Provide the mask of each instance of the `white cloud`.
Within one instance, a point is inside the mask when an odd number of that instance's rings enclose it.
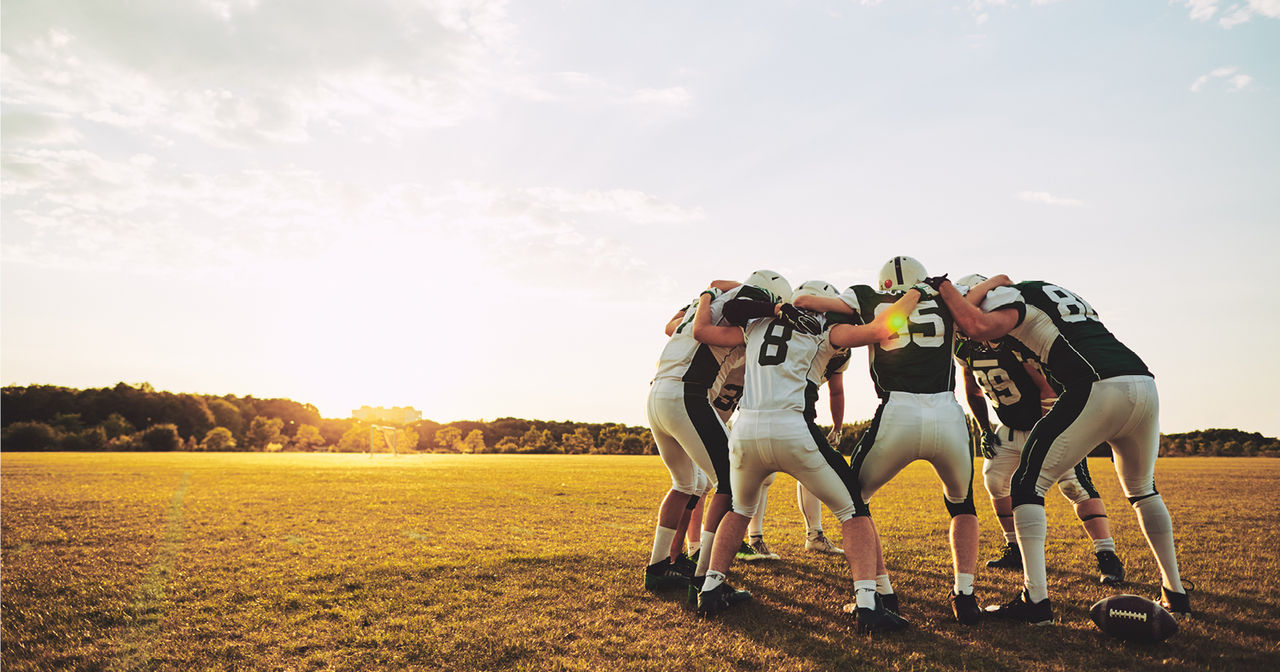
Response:
[[[1232,27],[1249,21],[1255,16],[1260,16],[1268,18],[1280,18],[1280,0],[1248,0],[1242,4],[1231,4],[1218,20],[1220,26],[1228,29]],[[1219,0],[1172,0],[1186,6],[1190,9],[1190,19],[1205,23],[1219,13]]]
[[[1060,197],[1047,192],[1039,191],[1021,191],[1016,194],[1016,198],[1023,201],[1055,206],[1074,207],[1084,206],[1084,202],[1076,199]]]
[[[1204,75],[1197,77],[1188,88],[1192,93],[1200,93],[1206,85],[1215,80],[1224,80],[1230,92],[1240,91],[1248,87],[1252,82],[1253,78],[1249,75],[1237,72],[1238,68],[1234,66],[1218,67]]]

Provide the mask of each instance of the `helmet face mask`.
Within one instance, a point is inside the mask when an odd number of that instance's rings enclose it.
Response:
[[[832,285],[826,281],[818,280],[811,280],[803,283],[796,288],[791,297],[792,301],[801,296],[817,296],[831,298],[837,298],[840,292]]]
[[[781,274],[768,270],[757,270],[748,277],[744,284],[767,290],[775,296],[782,302],[790,301],[792,294],[791,286]]]
[[[911,257],[903,256],[898,256],[890,259],[880,271],[878,289],[883,292],[890,291],[905,291],[925,279],[928,275],[923,264]]]

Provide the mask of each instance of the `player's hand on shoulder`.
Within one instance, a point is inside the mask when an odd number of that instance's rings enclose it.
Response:
[[[943,275],[927,277],[921,282],[924,284],[932,288],[935,292],[941,289],[942,285],[947,282],[949,282],[948,278],[948,274],[944,273]]]
[[[798,332],[815,335],[822,333],[822,324],[818,316],[810,311],[798,308],[790,303],[784,303],[779,306],[778,318]]]

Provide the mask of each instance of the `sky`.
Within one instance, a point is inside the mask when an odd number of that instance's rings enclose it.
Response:
[[[0,378],[4,384],[98,387],[145,381],[164,391],[291,398],[342,418],[361,405],[413,406],[435,421],[515,417],[640,425],[667,319],[713,279],[744,280],[754,269],[775,269],[794,285],[817,278],[841,287],[874,281],[883,262],[902,253],[954,278],[975,272],[1055,282],[1085,297],[1107,325],[1157,375],[1165,433],[1224,427],[1280,436],[1280,412],[1269,385],[1280,376],[1280,308],[1273,271],[1280,242],[1280,0],[1088,0],[629,2],[442,0],[98,0],[4,0],[0,14]],[[845,379],[848,420],[870,418],[877,404],[861,353]]]

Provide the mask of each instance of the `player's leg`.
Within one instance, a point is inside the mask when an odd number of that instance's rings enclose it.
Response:
[[[917,457],[920,438],[920,415],[909,400],[911,396],[893,393],[890,400],[883,403],[877,410],[872,422],[855,447],[850,460],[850,468],[857,478],[858,488],[864,503],[868,503],[876,491],[885,484]],[[898,611],[898,596],[893,592],[884,558],[882,542],[878,533],[874,536],[877,561],[877,591],[890,610]]]
[[[668,423],[668,430],[675,436],[697,465],[716,482],[715,494],[703,500],[703,520],[700,548],[705,549],[699,556],[694,577],[704,576],[710,561],[708,550],[712,547],[720,521],[731,508],[732,502],[729,474],[728,435],[725,425],[707,399],[705,389],[689,386],[684,391],[682,402],[684,412]]]
[[[1027,432],[1001,426],[996,433],[1001,439],[1001,444],[995,448],[995,456],[983,460],[983,481],[998,521],[1001,527],[1005,543],[1000,555],[986,562],[987,567],[1021,570],[1022,566],[1013,520],[1013,508],[1010,493],[1010,480],[1019,463]]]
[[[712,615],[750,598],[750,593],[733,589],[726,581],[726,574],[736,555],[738,546],[758,505],[763,481],[773,473],[773,468],[758,457],[763,443],[766,448],[770,438],[761,430],[767,430],[767,426],[757,422],[751,413],[743,413],[736,425],[731,438],[730,473],[733,494],[733,510],[725,514],[709,551],[702,554],[710,559],[705,577],[695,577],[694,582],[698,586],[697,609],[700,615]]]
[[[973,457],[970,438],[962,410],[950,394],[944,399],[933,399],[934,403],[924,407],[926,427],[934,428],[922,450],[944,485],[944,504],[951,518],[950,535],[954,577],[952,596],[953,610],[958,621],[967,625],[974,625],[979,621],[980,612],[974,593],[974,576],[976,572],[979,532],[972,488],[973,474]]]
[[[1086,458],[1081,460],[1076,467],[1058,482],[1058,487],[1063,496],[1073,503],[1076,514],[1093,545],[1101,583],[1109,585],[1118,585],[1123,582],[1125,574],[1123,564],[1116,552],[1115,544],[1111,534],[1104,504],[1092,482]]]
[[[677,538],[677,527],[688,502],[697,485],[696,468],[692,461],[676,439],[665,428],[664,418],[673,412],[671,399],[664,399],[661,391],[655,387],[650,396],[648,407],[649,422],[660,456],[672,477],[672,486],[664,498],[660,506],[650,559],[645,571],[644,582],[647,589],[654,590],[688,585],[688,576],[671,563],[671,549]]]
[[[840,546],[836,545],[826,537],[822,525],[822,501],[802,484],[797,481],[797,501],[798,507],[805,521],[806,531],[805,551],[838,554],[843,552]]]
[[[769,488],[776,479],[776,473],[772,473],[764,480],[754,515],[752,517],[747,530],[748,538],[739,549],[737,558],[746,561],[769,560],[776,560],[780,557],[771,551],[764,540],[763,522],[767,505]]]
[[[1162,497],[1155,488],[1154,471],[1159,445],[1159,429],[1158,424],[1159,404],[1154,379],[1135,376],[1111,379],[1133,402],[1132,416],[1123,433],[1110,438],[1115,462],[1115,467],[1126,495],[1137,513],[1140,525],[1162,574],[1162,601],[1175,613],[1186,615],[1191,613],[1188,597],[1181,581],[1174,539],[1172,521]]]
[[[998,616],[1035,624],[1050,624],[1054,617],[1049,599],[1045,555],[1046,521],[1043,494],[1094,447],[1113,432],[1120,422],[1113,404],[1123,401],[1111,396],[1106,388],[1095,383],[1068,388],[1058,399],[1054,406],[1035,426],[1028,437],[1021,463],[1013,478],[1011,488],[1014,507],[1015,527],[1023,562],[1024,590],[1020,596],[1003,605],[987,609]]]

